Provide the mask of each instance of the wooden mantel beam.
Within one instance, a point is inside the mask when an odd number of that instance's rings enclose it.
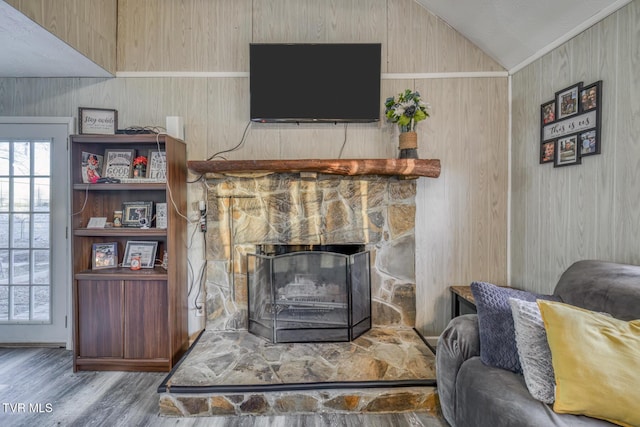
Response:
[[[200,161],[188,161],[188,168],[192,171],[199,174],[214,173],[250,173],[263,172],[284,173],[311,172],[349,176],[366,175],[415,176],[435,178],[439,177],[441,170],[440,160],[436,159],[299,159],[295,160],[222,160]]]

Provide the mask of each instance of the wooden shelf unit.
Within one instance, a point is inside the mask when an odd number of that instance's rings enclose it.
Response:
[[[184,142],[168,136],[144,135],[73,135],[71,139],[71,221],[74,328],[73,370],[170,371],[188,348],[186,245],[186,220],[180,216],[186,213],[186,147]],[[82,184],[81,174],[82,152],[104,155],[106,149],[135,149],[138,156],[159,148],[167,154],[167,183],[143,182],[115,184]],[[127,267],[91,270],[92,247],[93,243],[116,242],[118,247],[118,264],[122,264],[126,241],[158,241],[157,259],[161,259],[165,250],[169,253],[167,270],[159,266],[149,269],[132,270]],[[157,229],[154,222],[149,229],[120,227],[96,229],[86,227],[90,217],[107,217],[107,221],[113,221],[113,211],[122,209],[122,203],[128,201],[152,201],[156,203],[167,202],[167,229]]]

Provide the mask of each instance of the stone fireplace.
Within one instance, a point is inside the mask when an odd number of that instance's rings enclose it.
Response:
[[[370,271],[369,252],[364,250],[364,245],[259,245],[256,254],[247,254],[248,265],[247,269],[249,317],[248,331],[275,343],[331,342],[351,341],[371,329]]]
[[[198,337],[188,354],[160,386],[160,413],[167,416],[270,415],[297,413],[380,413],[414,411],[437,412],[437,397],[435,391],[435,355],[415,329],[414,225],[416,181],[383,176],[341,177],[325,175],[306,177],[291,173],[208,179],[209,203],[207,242],[206,329]],[[255,298],[254,279],[261,274],[282,280],[282,289],[293,283],[286,306],[294,309],[284,313],[287,326],[279,329],[287,334],[303,325],[303,335],[312,335],[310,342],[287,342],[289,337],[274,336],[273,312],[278,310],[279,286],[267,286],[265,312],[271,306],[272,316],[260,321],[264,334],[253,335],[257,308],[251,303]],[[352,309],[352,318],[344,314],[350,300],[370,303]],[[331,325],[338,318],[341,341],[333,341]],[[353,268],[354,258],[367,259],[370,265]],[[337,279],[351,275],[351,290]],[[325,260],[315,249],[321,249],[332,255]],[[311,260],[299,261],[297,253],[311,256]],[[309,307],[310,301],[323,304]],[[353,341],[341,340],[350,334]]]
[[[414,228],[416,181],[376,175],[354,177],[319,174],[310,178],[301,178],[299,173],[280,173],[271,175],[234,177],[224,176],[209,180],[206,301],[207,330],[249,330],[248,260],[267,252],[270,245],[301,246],[361,245],[370,256],[371,321],[373,325],[414,327],[415,319]]]

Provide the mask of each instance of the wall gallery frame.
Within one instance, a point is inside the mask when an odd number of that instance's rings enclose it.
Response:
[[[539,164],[552,163],[556,167],[580,164],[582,157],[601,153],[600,130],[601,126],[602,80],[586,85],[580,82],[556,92],[554,99],[541,104],[540,116],[541,124],[541,131],[539,157]]]

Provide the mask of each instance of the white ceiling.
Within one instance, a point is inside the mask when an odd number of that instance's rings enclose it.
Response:
[[[441,18],[512,73],[563,43],[631,1],[627,0],[414,0]],[[112,75],[3,1],[0,0],[0,77],[111,77]]]
[[[499,63],[507,70],[512,73],[565,42],[630,2],[632,0],[414,0],[441,18]]]
[[[0,1],[0,77],[112,77],[112,75],[24,15],[3,1]]]

